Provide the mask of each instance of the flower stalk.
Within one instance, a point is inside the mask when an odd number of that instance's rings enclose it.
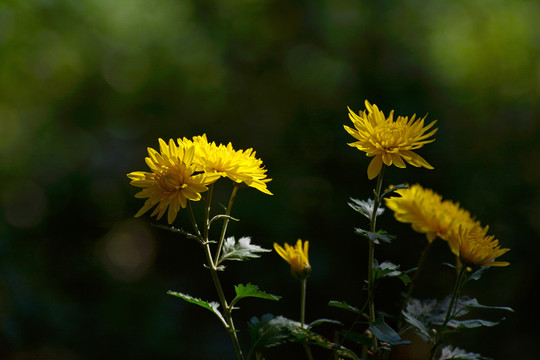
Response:
[[[236,195],[239,188],[239,184],[235,184],[231,194],[225,214],[226,216],[224,220],[217,248],[215,257],[214,262],[217,263],[221,254],[221,252],[227,229],[230,218],[230,216]]]
[[[306,295],[307,281],[307,277],[300,279],[301,291],[300,312],[300,318],[301,328],[305,328],[305,315]],[[309,360],[313,360],[313,357],[308,343],[307,340],[304,342],[304,346],[306,353],[306,354]]]
[[[229,305],[226,299],[218,274],[218,269],[212,255],[209,238],[210,212],[213,190],[213,186],[210,186],[207,198],[207,204],[205,210],[205,220],[204,218],[205,227],[203,230],[203,236],[200,240],[204,250],[208,269],[210,270],[211,277],[218,295],[220,303],[223,309],[223,316],[226,322],[226,329],[233,343],[237,359],[242,360],[244,359],[243,354],[241,349],[232,317],[232,306]],[[201,237],[201,233],[199,229],[190,202],[189,207],[189,214],[194,228],[199,237]],[[236,185],[232,193],[235,194],[237,189]],[[230,207],[226,210],[230,215]],[[224,238],[224,233],[221,234]],[[231,206],[231,201],[229,203]]]
[[[300,319],[301,327],[304,328],[305,326],[305,310],[306,296],[307,278],[304,278],[300,280],[301,288],[301,292],[300,313]]]
[[[373,266],[375,258],[375,244],[373,241],[369,241],[368,260],[368,298],[369,320],[370,324],[374,323],[376,319],[374,297],[375,283],[373,273]],[[384,171],[385,167],[383,166],[379,174],[378,173],[377,183],[375,191],[375,197],[373,207],[373,209],[370,220],[370,232],[375,233],[376,231],[376,225],[377,213],[380,203],[380,198],[382,187]],[[372,351],[376,350],[378,346],[377,338],[373,335],[372,340]]]
[[[429,360],[433,360],[439,347],[443,344],[444,338],[443,336],[446,329],[449,321],[455,316],[455,310],[461,289],[464,283],[466,272],[467,274],[467,267],[462,265],[459,270],[453,291],[451,300],[446,314],[445,319],[439,331],[439,338],[432,347]]]
[[[432,246],[433,242],[428,242],[422,251],[415,271],[412,279],[408,286],[407,292],[404,301],[402,305],[402,310],[399,316],[398,329],[402,328],[403,318],[403,313],[406,309],[413,292],[415,286],[420,273],[423,268],[430,250]]]

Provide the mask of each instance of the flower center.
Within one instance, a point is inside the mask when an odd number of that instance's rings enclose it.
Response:
[[[171,192],[178,191],[188,186],[184,180],[189,176],[187,176],[185,167],[170,167],[166,171],[159,175],[157,181],[160,186],[166,191]]]
[[[402,125],[394,122],[386,122],[381,124],[377,130],[379,142],[386,149],[395,147],[398,143],[405,129]]]

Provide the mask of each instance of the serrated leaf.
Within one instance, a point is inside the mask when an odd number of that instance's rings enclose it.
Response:
[[[248,297],[253,297],[277,301],[282,297],[270,294],[258,289],[260,288],[256,285],[249,283],[245,285],[239,284],[235,286],[236,297],[231,301],[231,307],[239,301],[240,299]]]
[[[386,261],[380,264],[379,265],[375,258],[373,269],[374,269],[373,274],[375,280],[377,280],[386,277],[394,277],[398,278],[406,285],[411,281],[408,275],[399,270],[399,265],[396,265],[388,261]]]
[[[354,210],[365,216],[369,219],[373,218],[372,217],[374,204],[374,200],[372,199],[368,199],[367,201],[350,198],[351,202],[347,204]],[[381,215],[384,211],[384,209],[380,205],[377,210],[377,216]]]
[[[406,309],[403,313],[406,322],[410,324],[425,341],[432,337],[431,330],[434,325],[440,326],[444,323],[450,302],[450,297],[447,297],[439,302],[433,299],[423,300],[411,299],[407,305]],[[478,319],[461,320],[457,319],[469,313],[471,309],[496,309],[508,311],[514,311],[510,308],[506,307],[490,306],[480,305],[476,299],[464,296],[457,299],[454,306],[453,312],[453,316],[447,324],[448,328],[472,328],[486,326],[490,327],[499,324],[500,320],[496,322]]]
[[[431,340],[432,338],[430,331],[430,330],[426,324],[419,319],[404,311],[403,312],[404,318],[406,322],[414,328],[416,332],[422,339],[423,340],[427,342]]]
[[[370,324],[370,331],[375,337],[381,341],[393,345],[408,344],[411,342],[408,340],[402,340],[397,332],[393,329],[387,324],[385,323],[383,318],[378,318],[374,323]]]
[[[435,322],[441,324],[443,323],[448,305],[447,303],[446,308],[442,308],[436,300],[432,299],[428,299],[422,300],[411,298],[407,304],[406,309],[403,313],[405,321],[410,325],[411,325],[416,332],[423,340],[427,341],[432,340],[432,335],[431,330]]]
[[[442,350],[440,356],[438,360],[489,360],[489,358],[484,357],[479,354],[469,353],[461,349],[457,348],[453,348],[450,346],[445,346]]]
[[[234,237],[229,237],[224,242],[220,258],[217,264],[218,265],[227,260],[241,261],[246,260],[252,258],[257,258],[261,256],[257,253],[268,252],[272,250],[263,248],[257,245],[251,244],[251,237],[243,237],[236,241]]]
[[[360,228],[354,228],[356,234],[357,234],[365,237],[376,244],[379,244],[381,240],[382,241],[387,243],[391,243],[392,240],[395,239],[395,236],[389,234],[382,230],[380,230],[374,233]]]
[[[300,323],[294,321],[281,316],[274,317],[272,314],[265,314],[259,320],[257,317],[253,317],[248,323],[248,329],[252,342],[250,352],[251,353],[260,349],[272,347],[282,344],[291,338],[291,334],[296,331],[300,327]]]
[[[212,312],[219,317],[220,320],[227,326],[226,322],[218,309],[220,303],[214,302],[210,302],[202,300],[198,298],[195,298],[189,295],[178,292],[168,291],[167,294],[180,298],[187,302],[197,305],[206,309]]]

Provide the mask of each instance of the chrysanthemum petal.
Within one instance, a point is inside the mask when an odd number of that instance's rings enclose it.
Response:
[[[411,118],[399,116],[394,121],[394,109],[387,118],[375,104],[370,104],[366,99],[365,104],[367,112],[354,113],[349,107],[349,117],[355,127],[344,126],[345,130],[358,141],[348,144],[364,152],[369,156],[376,156],[371,160],[368,170],[368,178],[373,179],[379,173],[383,163],[389,166],[393,164],[401,168],[405,167],[405,161],[416,167],[434,168],[429,163],[412,151],[420,148],[424,145],[434,141],[431,137],[438,129],[432,129],[437,121],[434,121],[424,127],[425,118],[417,119],[415,114]]]
[[[399,154],[391,154],[392,158],[392,161],[394,165],[400,168],[405,168],[406,166],[402,158]]]
[[[367,174],[368,172],[368,177],[370,180],[373,179],[378,176],[382,168],[382,164],[383,164],[382,160],[382,156],[378,155],[371,160],[371,161],[368,167]]]
[[[283,248],[278,243],[274,243],[274,248],[279,255],[288,263],[290,264],[291,273],[296,277],[303,279],[307,278],[311,271],[311,267],[309,263],[308,255],[308,251],[309,245],[307,241],[303,243],[301,239],[298,239],[295,245],[296,246],[292,246],[286,243],[285,243]]]

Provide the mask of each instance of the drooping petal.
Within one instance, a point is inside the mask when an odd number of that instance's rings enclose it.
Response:
[[[367,173],[370,180],[373,179],[378,176],[382,168],[382,164],[383,164],[382,160],[382,156],[378,155],[371,160],[371,161],[368,167]]]

